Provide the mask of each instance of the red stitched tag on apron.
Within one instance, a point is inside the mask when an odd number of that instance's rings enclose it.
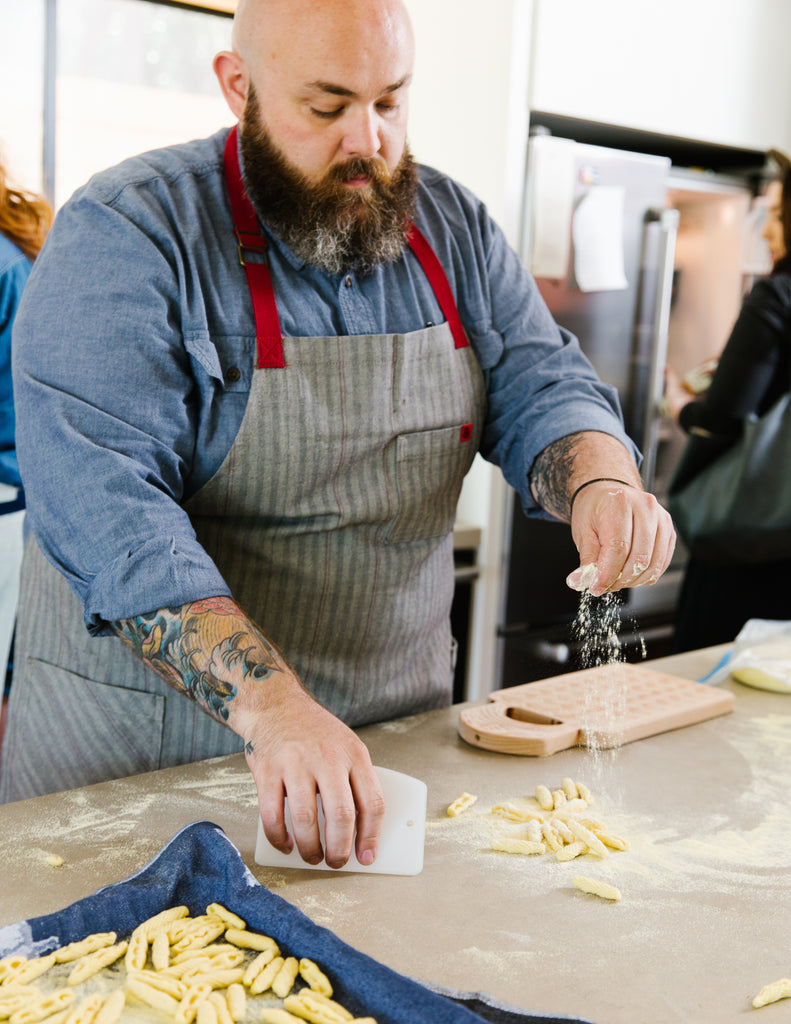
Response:
[[[466,423],[461,426],[460,433],[460,442],[466,442],[470,440],[472,436],[473,430],[473,423]]]

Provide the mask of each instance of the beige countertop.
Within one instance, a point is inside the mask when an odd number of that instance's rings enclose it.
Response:
[[[764,984],[791,975],[787,928],[791,915],[791,831],[787,809],[791,747],[791,698],[727,682],[737,700],[732,714],[599,753],[574,748],[543,759],[498,754],[467,746],[457,735],[458,706],[361,730],[376,763],[423,778],[429,787],[424,871],[412,877],[259,868],[253,860],[257,826],[255,789],[240,754],[0,807],[0,926],[56,910],[139,869],[183,826],[199,819],[220,824],[260,881],[352,945],[406,975],[465,990],[482,991],[532,1012],[579,1015],[599,1024],[730,1024],[759,1013],[761,1021],[791,1020],[789,1002],[753,1011],[750,1000]],[[565,775],[585,782],[593,792],[597,817],[631,842],[630,850],[562,865],[549,856],[521,857],[489,851],[490,806],[532,793],[538,782],[556,788]],[[688,678],[699,678],[715,665],[726,648],[713,648],[649,664]],[[612,881],[624,893],[615,904],[578,893],[570,881],[576,872]],[[445,808],[465,790],[478,794],[478,803],[461,818],[447,818]],[[49,853],[64,858],[60,868],[47,864]]]

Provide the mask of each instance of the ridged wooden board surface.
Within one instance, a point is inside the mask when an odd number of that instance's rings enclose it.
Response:
[[[618,662],[492,692],[486,704],[462,710],[459,716],[459,735],[471,745],[505,753],[539,756],[551,754],[576,745],[607,749],[673,729],[687,726],[730,712],[735,701],[732,693],[637,665]]]

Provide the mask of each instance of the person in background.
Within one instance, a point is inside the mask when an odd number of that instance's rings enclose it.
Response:
[[[94,178],[61,209],[29,285],[14,337],[20,457],[33,536],[26,546],[20,616],[25,676],[12,687],[1,801],[244,749],[255,782],[264,832],[276,848],[339,868],[353,851],[364,866],[375,858],[385,804],[367,749],[351,727],[440,707],[452,701],[453,522],[462,480],[478,451],[501,468],[530,512],[568,521],[583,565],[597,563],[592,594],[655,582],[668,565],[676,539],[668,513],[641,487],[634,446],[625,434],[615,391],[601,382],[575,340],[554,323],[518,257],[477,199],[447,176],[414,162],[406,142],[408,97],[413,68],[413,30],[402,0],[240,0],[230,50],[215,57],[215,72],[238,126],[209,138],[139,156]],[[323,849],[317,819],[317,795],[327,820]],[[294,834],[285,828],[286,796]]]
[[[695,399],[672,372],[667,375],[665,405],[669,413],[691,437],[684,465],[689,467],[689,480],[740,435],[745,417],[762,414],[769,410],[791,386],[791,160],[774,149],[770,154],[780,172],[767,188],[767,218],[763,233],[774,263],[769,277],[758,279],[747,296],[707,388]],[[676,652],[732,641],[749,618],[791,620],[791,589],[784,584],[791,573],[791,560],[774,559],[770,562],[717,564],[690,556],[676,613],[674,645]],[[779,474],[788,470],[778,467]]]
[[[29,275],[32,263],[41,248],[52,219],[52,210],[44,198],[12,187],[4,164],[0,158],[0,689],[5,699],[10,682],[7,664],[12,641],[19,589],[19,575],[23,545],[24,496],[16,457],[14,404],[12,385],[11,350],[11,331],[23,290]]]

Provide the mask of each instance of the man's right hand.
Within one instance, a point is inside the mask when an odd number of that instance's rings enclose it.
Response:
[[[311,697],[285,659],[230,597],[214,597],[171,609],[165,609],[113,623],[117,634],[167,683],[195,701],[214,718],[231,727],[244,741],[247,760],[257,788],[261,818],[267,840],[284,853],[289,853],[295,844],[305,862],[318,865],[323,858],[329,867],[340,868],[347,862],[353,848],[360,864],[369,865],[375,860],[384,811],[384,796],[367,749],[354,732]],[[317,799],[320,795],[325,821],[325,849],[319,836]],[[284,799],[288,799],[293,836],[285,828]]]
[[[261,706],[239,711],[244,718],[245,753],[258,790],[260,815],[266,837],[274,847],[288,854],[295,843],[304,861],[318,865],[323,857],[330,868],[343,867],[354,849],[358,861],[366,866],[375,860],[384,809],[384,799],[379,780],[373,768],[367,748],[349,728],[311,698],[296,680],[287,683],[271,680],[272,689],[277,689],[277,698],[261,693]],[[325,849],[322,849],[317,816],[317,794],[320,798],[325,820]],[[293,836],[288,835],[284,818],[284,800],[287,796]],[[234,711],[231,722],[236,729]]]

